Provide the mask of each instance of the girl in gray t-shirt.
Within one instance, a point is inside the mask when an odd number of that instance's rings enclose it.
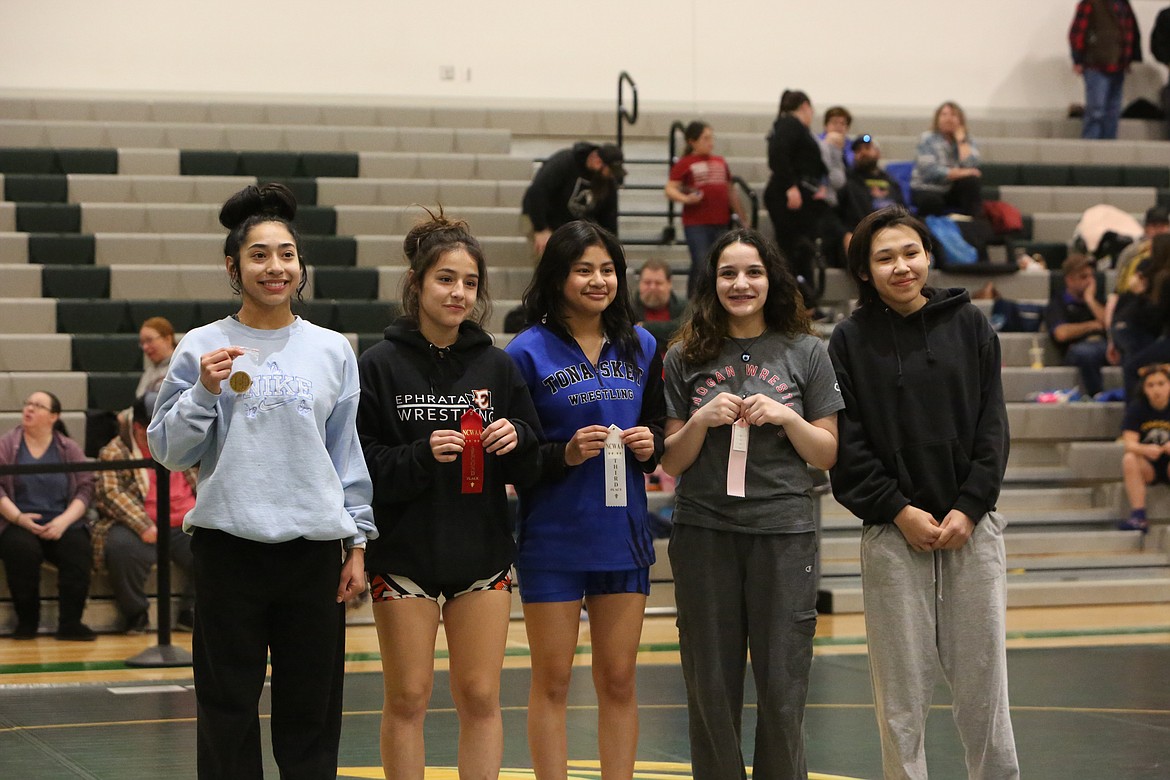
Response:
[[[759,700],[753,768],[758,777],[806,777],[802,725],[816,622],[814,569],[816,546],[808,465],[825,470],[835,463],[837,448],[836,414],[844,406],[824,344],[812,333],[802,297],[776,246],[754,230],[735,230],[715,243],[708,258],[708,272],[699,282],[690,317],[665,358],[666,450],[661,462],[667,472],[680,477],[669,552],[674,578],[683,671],[688,690],[692,767],[696,777],[726,776],[725,756],[740,756],[742,693],[749,646]]]

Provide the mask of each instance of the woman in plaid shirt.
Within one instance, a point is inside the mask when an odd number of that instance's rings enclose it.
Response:
[[[99,471],[96,501],[99,517],[92,532],[95,571],[107,570],[119,613],[119,629],[126,633],[139,633],[149,626],[148,603],[145,591],[146,578],[157,559],[155,544],[157,539],[157,495],[156,472],[150,468]],[[169,528],[171,559],[183,571],[185,587],[177,620],[178,629],[192,630],[194,591],[191,575],[192,556],[189,536],[182,531],[182,520],[194,504],[198,466],[171,474]],[[99,460],[112,461],[151,457],[146,438],[146,428],[150,420],[145,399],[139,397],[130,408],[119,414],[119,433],[99,451]],[[149,394],[152,407],[154,394]]]

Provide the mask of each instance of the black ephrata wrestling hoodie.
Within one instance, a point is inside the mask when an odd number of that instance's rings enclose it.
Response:
[[[998,337],[964,289],[927,289],[928,301],[921,309],[904,318],[879,301],[863,306],[834,328],[829,347],[846,407],[839,417],[839,456],[830,476],[836,499],[868,525],[890,522],[908,502],[941,521],[951,509],[959,509],[976,523],[996,505],[1008,457],[1009,433],[1001,380],[1001,355]]]
[[[359,359],[361,395],[356,424],[374,487],[373,507],[380,538],[369,542],[365,560],[367,572],[393,574],[440,585],[467,584],[507,569],[516,557],[504,484],[522,483],[539,475],[539,422],[526,385],[512,361],[477,324],[463,322],[457,341],[447,349],[433,347],[409,320],[400,319],[385,330],[385,340],[366,350]],[[460,416],[471,407],[479,411],[485,428],[503,416],[517,428],[518,446],[504,457],[484,452],[484,486],[481,494],[462,494],[462,458],[442,465],[434,459],[428,439],[434,430],[460,430]]]

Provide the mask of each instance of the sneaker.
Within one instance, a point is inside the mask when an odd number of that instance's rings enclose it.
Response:
[[[1149,528],[1148,520],[1130,517],[1116,524],[1117,529],[1129,531],[1139,531],[1144,534],[1148,532]]]
[[[18,624],[10,637],[15,640],[31,640],[36,638],[38,634],[38,626],[27,624]]]
[[[55,636],[56,640],[71,641],[94,641],[96,638],[96,633],[86,625],[80,622],[79,623],[59,627]]]
[[[179,611],[175,623],[175,629],[182,632],[193,632],[194,624],[194,620],[193,609],[187,608]]]
[[[1125,396],[1124,388],[1114,388],[1114,389],[1103,391],[1093,396],[1093,400],[1097,402],[1125,402]]]
[[[149,627],[149,617],[146,611],[139,613],[128,619],[124,620],[121,632],[127,635],[140,635],[146,632]]]

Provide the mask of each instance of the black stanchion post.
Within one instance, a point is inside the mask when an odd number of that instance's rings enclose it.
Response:
[[[157,493],[157,581],[158,603],[157,609],[158,627],[158,640],[160,645],[169,645],[171,641],[171,612],[172,600],[171,596],[170,519],[170,473],[161,465],[156,462],[155,467],[158,488]]]
[[[156,548],[157,552],[157,592],[158,644],[125,661],[128,666],[143,667],[165,667],[188,666],[192,664],[192,657],[185,649],[174,647],[171,643],[171,620],[170,533],[170,472],[159,463],[154,462],[157,490]]]

